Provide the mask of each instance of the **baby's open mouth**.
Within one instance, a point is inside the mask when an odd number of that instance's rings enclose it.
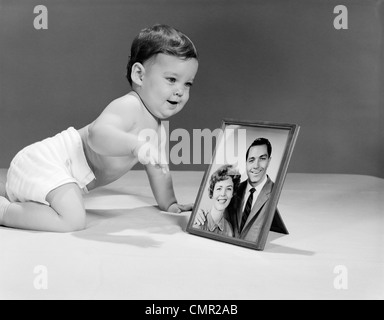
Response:
[[[173,101],[167,100],[170,104],[175,105],[179,104],[178,103],[177,101]]]

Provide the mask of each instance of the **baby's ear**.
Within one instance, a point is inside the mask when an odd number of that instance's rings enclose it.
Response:
[[[131,76],[132,82],[139,86],[143,85],[142,84],[143,77],[145,73],[145,69],[143,65],[141,63],[137,62],[132,66]]]

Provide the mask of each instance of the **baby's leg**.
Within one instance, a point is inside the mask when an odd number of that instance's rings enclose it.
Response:
[[[81,191],[75,183],[69,183],[55,189],[48,194],[46,199],[50,206],[33,202],[28,202],[22,203],[18,202],[10,203],[4,214],[2,223],[4,226],[24,229],[44,231],[65,232],[80,230],[85,228],[85,209]]]

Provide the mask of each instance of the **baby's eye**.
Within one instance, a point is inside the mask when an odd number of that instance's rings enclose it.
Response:
[[[176,82],[176,78],[171,77],[167,77],[169,78],[165,78],[171,83],[175,83]]]
[[[188,82],[184,85],[189,88],[193,86],[193,83],[192,82]]]

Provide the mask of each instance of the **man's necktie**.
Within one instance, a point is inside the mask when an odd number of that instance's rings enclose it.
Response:
[[[249,192],[250,192],[250,194],[247,200],[244,211],[243,212],[241,224],[240,230],[241,232],[244,226],[247,220],[251,210],[252,206],[253,198],[253,194],[256,190],[255,188],[251,188]]]

